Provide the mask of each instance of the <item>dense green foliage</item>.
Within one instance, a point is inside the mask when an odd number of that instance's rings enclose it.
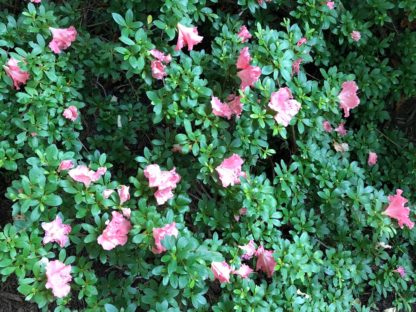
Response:
[[[257,0],[220,1],[214,0],[78,0],[35,3],[0,0],[0,65],[5,65],[10,57],[22,60],[20,67],[31,74],[28,82],[17,91],[6,72],[0,69],[0,158],[2,227],[0,234],[0,275],[3,281],[15,274],[22,294],[45,311],[217,311],[374,311],[381,306],[410,311],[416,299],[414,270],[416,234],[382,213],[388,205],[387,197],[401,188],[411,207],[415,200],[416,148],[393,121],[399,106],[416,95],[416,9],[414,0],[336,1],[332,11],[323,0],[273,0],[259,5]],[[228,284],[216,282],[210,268],[213,261],[226,261],[237,269],[243,261],[238,245],[246,245],[250,239],[272,251],[277,265],[271,279],[258,270],[245,280],[234,274]],[[123,206],[131,208],[131,225],[127,244],[106,252],[97,241],[112,213]],[[171,200],[158,207],[143,170],[151,163],[170,171],[174,166],[181,177]],[[42,257],[72,265],[71,294],[58,300],[45,286],[46,278]],[[277,124],[269,107],[270,96],[281,87],[289,87],[302,108],[287,127]],[[108,169],[104,176],[87,188],[57,168],[62,160]],[[235,152],[243,158],[246,175],[239,185],[223,188],[215,168]],[[253,87],[241,92],[236,63],[241,49],[249,46],[253,64],[260,67],[263,74]],[[40,223],[52,221],[59,214],[72,228],[67,247],[41,242],[45,234]],[[225,100],[230,93],[242,95],[243,111],[240,117],[228,120],[212,114],[211,95]],[[359,87],[360,105],[344,119],[338,97],[343,82],[354,79]],[[52,38],[49,27],[64,28],[74,25],[78,38],[63,53],[54,54],[48,46]],[[204,40],[191,51],[175,51],[178,23],[196,27]],[[153,240],[152,229],[175,221],[180,235],[162,240],[167,252],[152,254]],[[162,81],[152,78],[150,50],[154,48],[172,55],[172,62],[166,66],[167,76]],[[116,193],[107,199],[101,193],[106,189],[115,189],[120,185],[130,185],[131,199],[121,206]],[[334,126],[346,121],[347,135],[322,130],[325,119]],[[62,117],[63,111],[73,104],[81,113],[74,123]],[[244,44],[236,34],[244,23],[253,37]],[[366,162],[370,151],[378,153],[378,164],[370,167]],[[348,143],[349,151],[342,153],[334,150],[334,143]],[[298,75],[292,73],[292,63],[302,57]],[[361,31],[361,39],[355,42],[350,35],[353,30]],[[395,270],[401,265],[407,272],[403,278]],[[244,262],[255,269],[256,258]],[[243,206],[248,213],[235,219]],[[308,38],[304,45],[296,45],[302,37]],[[409,218],[416,220],[413,207]]]

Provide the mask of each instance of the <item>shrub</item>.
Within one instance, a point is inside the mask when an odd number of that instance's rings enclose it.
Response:
[[[413,207],[416,200],[412,189],[416,165],[415,148],[409,136],[396,124],[397,116],[416,95],[414,1],[318,1],[314,0],[162,1],[50,1],[14,2],[0,0],[0,64],[4,66],[0,74],[0,168],[2,175],[2,210],[5,216],[0,233],[0,273],[3,282],[15,275],[18,281],[18,291],[44,311],[206,311],[367,311],[392,307],[409,311],[415,308]]]

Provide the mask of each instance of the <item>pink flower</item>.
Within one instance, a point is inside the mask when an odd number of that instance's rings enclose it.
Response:
[[[242,264],[238,270],[234,270],[233,273],[239,275],[244,279],[249,277],[249,275],[254,271],[248,265],[244,264]]]
[[[258,4],[261,5],[263,4],[263,0],[258,0]],[[272,0],[265,0],[266,2],[270,2]]]
[[[245,260],[249,260],[252,258],[256,251],[256,247],[253,240],[250,240],[248,244],[241,246],[237,246],[244,251],[244,255],[243,253],[242,257]]]
[[[159,165],[153,164],[147,166],[144,171],[144,176],[148,179],[149,183],[149,187],[157,187],[158,189],[154,195],[157,201],[158,205],[162,205],[168,200],[173,197],[172,191],[176,186],[181,179],[180,175],[176,173],[176,167],[169,171],[161,171]]]
[[[71,46],[71,43],[76,40],[77,34],[77,33],[76,29],[72,26],[68,27],[70,28],[53,28],[51,27],[49,28],[52,34],[53,38],[51,42],[50,41],[49,46],[54,53],[58,54],[62,52],[64,50]]]
[[[361,33],[358,31],[352,31],[351,35],[350,33],[352,39],[357,42],[361,39]]]
[[[47,262],[46,267],[46,272],[47,282],[44,286],[48,289],[51,289],[54,296],[58,298],[62,298],[68,295],[70,291],[70,285],[67,283],[71,282],[72,278],[70,274],[71,270],[71,265],[66,265],[58,260]]]
[[[212,96],[211,102],[212,110],[213,114],[220,117],[224,117],[228,119],[230,119],[232,115],[232,112],[230,107],[229,106],[229,105],[223,103],[216,97]]]
[[[156,49],[153,49],[149,51],[152,56],[154,57],[158,60],[162,62],[167,64],[171,62],[172,59],[170,54],[166,55],[162,52]]]
[[[368,165],[370,166],[374,166],[377,162],[377,154],[374,152],[369,152],[368,159]]]
[[[234,219],[238,222],[240,220],[240,216],[242,216],[246,214],[247,213],[247,209],[245,208],[241,208],[239,211],[239,215],[234,215]]]
[[[334,145],[334,149],[338,152],[339,152],[343,153],[349,151],[349,145],[346,143],[342,143],[334,142],[333,147]]]
[[[57,170],[59,171],[68,170],[74,167],[74,162],[73,164],[72,160],[62,160]]]
[[[332,1],[328,1],[327,0],[326,5],[330,10],[333,10],[334,8],[335,3]]]
[[[278,124],[283,125],[284,127],[288,126],[292,118],[300,111],[301,105],[298,101],[294,100],[290,89],[286,87],[287,88],[281,88],[276,92],[272,92],[270,103],[267,105],[277,113],[274,118]]]
[[[273,251],[265,250],[263,246],[261,245],[260,245],[255,254],[257,256],[257,260],[256,269],[258,272],[260,270],[267,274],[268,278],[272,277],[274,270],[275,270],[276,262],[273,257]]]
[[[27,71],[22,71],[18,65],[19,61],[13,58],[10,58],[7,63],[3,67],[5,70],[7,75],[13,80],[14,87],[17,91],[18,90],[20,89],[20,85],[26,84],[27,80],[29,79],[30,75]]]
[[[122,246],[126,244],[128,240],[128,234],[131,228],[131,224],[129,220],[125,219],[119,212],[113,211],[112,214],[112,219],[107,225],[103,232],[97,239],[98,244],[102,246],[104,250],[111,250],[120,244]]]
[[[105,167],[101,167],[95,172],[87,167],[83,165],[80,165],[73,169],[69,170],[68,174],[70,175],[72,179],[78,182],[84,183],[83,184],[88,188],[91,183],[92,182],[96,182],[103,175],[104,175],[107,169]]]
[[[237,69],[244,69],[250,66],[251,58],[248,47],[244,47],[240,52],[237,62],[236,67],[237,65]]]
[[[54,242],[59,243],[60,247],[64,247],[67,243],[69,239],[68,240],[68,235],[71,231],[71,226],[66,224],[62,224],[62,219],[58,216],[56,216],[55,220],[51,222],[47,223],[46,222],[42,222],[41,226],[45,232],[45,235],[43,239],[43,244],[46,244],[50,242]]]
[[[228,101],[228,103],[227,103],[233,113],[239,118],[243,110],[243,106],[241,102],[241,96],[237,96],[233,94],[230,94],[227,99]]]
[[[75,121],[77,119],[78,115],[78,111],[76,107],[74,106],[69,106],[68,108],[64,110],[63,115],[66,119],[73,121]]]
[[[102,194],[105,199],[108,199],[114,191],[115,190],[109,189],[105,189],[107,190],[104,190]]]
[[[224,283],[229,282],[230,276],[230,275],[232,271],[231,267],[224,261],[222,262],[212,262],[211,267],[211,269],[214,275],[214,278],[220,281],[220,283]]]
[[[301,37],[303,38],[299,39],[298,43],[297,41],[297,46],[299,47],[306,43],[308,41],[305,37]]]
[[[300,65],[303,60],[302,59],[302,58],[295,60],[292,64],[292,75],[298,74],[300,70]]]
[[[240,37],[241,38],[243,43],[247,42],[252,36],[245,25],[242,25],[239,30],[238,37]]]
[[[153,228],[153,236],[155,243],[155,247],[152,248],[152,252],[155,254],[159,254],[164,252],[167,249],[161,243],[165,236],[173,236],[177,237],[179,233],[176,227],[176,223],[174,221],[173,223],[165,225],[164,227],[160,228]]]
[[[41,3],[41,0],[29,0],[33,3]]]
[[[193,46],[196,45],[202,41],[203,37],[198,35],[198,32],[197,27],[186,27],[179,23],[177,25],[179,34],[178,35],[178,39],[177,44],[175,49],[176,51],[181,50],[186,44],[188,47],[188,51],[189,51],[193,50]]]
[[[120,200],[120,205],[122,205],[122,204],[130,199],[129,187],[125,186],[126,185],[121,185],[119,189],[117,190]]]
[[[244,90],[246,87],[250,87],[254,85],[257,81],[261,74],[261,70],[258,66],[250,66],[251,58],[248,47],[244,47],[240,52],[237,62],[237,69],[241,69],[237,74],[241,81],[240,88]]]
[[[355,81],[347,81],[342,84],[342,89],[339,95],[338,94],[338,98],[340,101],[340,106],[344,111],[344,117],[349,117],[350,114],[349,111],[354,108],[358,106],[360,102],[360,100],[357,95],[358,87]]]
[[[240,177],[244,177],[247,175],[241,171],[241,167],[244,162],[242,158],[238,154],[234,154],[228,158],[224,159],[222,163],[215,169],[217,172],[222,183],[223,187],[228,187],[229,185],[233,186],[234,184],[241,184]]]
[[[393,271],[399,273],[402,278],[406,276],[406,272],[404,268],[405,267],[400,266],[395,270]]]
[[[400,195],[404,192],[400,189],[396,189],[396,195],[388,195],[389,207],[382,213],[388,216],[397,220],[401,229],[405,224],[409,229],[413,229],[414,223],[409,219],[410,209],[404,206],[409,201]]]
[[[323,127],[325,132],[332,132],[332,130],[333,130],[329,121],[323,121]]]
[[[162,64],[162,62],[158,60],[152,60],[151,63],[152,77],[159,80],[162,80],[167,74],[165,71],[166,66]]]
[[[130,219],[131,215],[131,209],[129,208],[123,208],[121,209],[122,211],[123,216],[127,218],[128,219]]]
[[[335,128],[335,131],[342,136],[345,136],[347,133],[347,131],[344,126],[345,124],[346,123],[342,122],[337,126],[339,127]]]

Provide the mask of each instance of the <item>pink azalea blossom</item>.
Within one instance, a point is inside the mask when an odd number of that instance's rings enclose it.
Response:
[[[406,225],[409,229],[413,229],[414,223],[409,219],[410,209],[404,206],[409,201],[400,195],[404,192],[400,189],[396,189],[396,195],[389,195],[388,198],[389,204],[387,208],[383,213],[388,216],[397,220],[400,228],[403,228],[403,225]]]
[[[333,130],[329,121],[323,121],[323,127],[325,132],[332,132],[332,130]]]
[[[249,275],[254,271],[248,265],[244,264],[242,264],[238,270],[234,270],[233,273],[234,274],[238,275],[244,279],[249,277]]]
[[[213,114],[217,116],[222,117],[229,119],[231,118],[233,112],[232,111],[228,104],[222,103],[219,99],[219,98],[212,96],[211,101],[212,110]]]
[[[69,120],[74,121],[78,118],[78,111],[76,107],[74,106],[69,106],[68,108],[64,110],[63,115],[65,118]]]
[[[406,272],[404,268],[405,267],[400,266],[395,270],[393,271],[399,273],[402,278],[406,276]]]
[[[203,39],[203,37],[198,35],[198,32],[197,27],[186,27],[178,22],[177,28],[178,26],[178,33],[179,31],[177,43],[175,50],[177,51],[180,50],[185,46],[188,45],[188,51],[189,51],[193,50],[193,46],[199,44]]]
[[[130,219],[131,215],[131,209],[129,208],[123,208],[121,209],[122,211],[123,216],[127,218],[128,219]]]
[[[351,35],[350,33],[352,39],[357,42],[361,39],[361,33],[358,31],[352,31]]]
[[[241,96],[237,96],[233,94],[230,94],[227,99],[228,101],[228,103],[227,103],[233,113],[239,118],[243,110],[243,106],[241,102]]]
[[[215,169],[217,172],[222,183],[223,187],[233,186],[241,183],[240,177],[244,177],[247,175],[241,171],[241,167],[244,161],[238,154],[234,154],[228,158],[224,159],[222,163]]]
[[[243,43],[247,42],[252,36],[245,25],[242,25],[239,30],[238,37],[240,37],[241,38]]]
[[[62,219],[58,216],[56,216],[55,220],[51,222],[47,223],[46,222],[42,222],[41,226],[45,232],[45,235],[43,239],[43,244],[46,244],[50,242],[54,242],[58,243],[60,247],[64,247],[67,243],[69,241],[68,236],[68,235],[71,231],[71,226],[66,224],[62,224]]]
[[[41,3],[41,0],[29,0],[33,3]]]
[[[347,131],[344,126],[346,124],[343,122],[341,122],[335,130],[339,135],[344,136],[347,134]]]
[[[58,260],[47,262],[46,267],[46,273],[47,281],[45,285],[46,289],[51,289],[54,296],[58,298],[62,298],[68,295],[70,291],[70,287],[69,282],[71,282],[72,278],[70,274],[71,270],[71,265],[66,265]]]
[[[72,26],[68,27],[70,28],[53,28],[51,27],[49,28],[52,34],[53,38],[51,42],[50,41],[49,46],[54,53],[58,54],[62,52],[64,50],[71,46],[72,42],[76,40],[77,34],[77,33],[76,29]]]
[[[230,274],[232,273],[232,270],[230,266],[224,261],[222,262],[212,262],[211,267],[211,269],[214,275],[215,279],[219,280],[221,284],[222,283],[228,283],[230,278]]]
[[[373,166],[377,163],[377,159],[378,157],[376,153],[374,152],[369,152],[368,159],[368,164],[369,166]]]
[[[162,80],[167,74],[165,70],[166,68],[166,66],[162,64],[162,62],[158,60],[152,60],[151,63],[152,77],[159,80]]]
[[[244,251],[244,255],[243,253],[242,257],[245,260],[249,260],[252,258],[256,251],[256,247],[253,240],[250,240],[248,244],[241,246],[237,246]]]
[[[167,236],[172,236],[177,237],[179,233],[176,227],[176,223],[174,221],[173,223],[165,225],[164,227],[160,228],[153,228],[153,236],[155,243],[155,247],[152,248],[152,252],[155,254],[159,254],[164,252],[166,249],[162,244],[162,240]]]
[[[78,182],[84,183],[83,184],[88,188],[91,183],[92,182],[96,182],[103,175],[104,175],[107,169],[105,167],[101,167],[95,172],[87,167],[83,165],[80,165],[73,169],[69,170],[68,174],[70,175],[72,179]]]
[[[262,0],[258,0],[258,4],[261,5],[264,3],[264,1]],[[272,0],[265,0],[265,2],[266,2],[270,2]]]
[[[239,211],[239,215],[234,215],[234,219],[238,222],[240,220],[240,216],[242,216],[246,214],[247,213],[247,209],[245,208],[241,208]]]
[[[303,60],[302,59],[302,58],[295,60],[292,64],[292,75],[295,75],[299,73],[300,69],[300,65]]]
[[[328,1],[327,0],[326,5],[330,10],[333,10],[335,5],[335,2],[333,1]]]
[[[103,232],[97,239],[98,244],[102,246],[104,250],[111,250],[120,244],[122,246],[126,244],[128,240],[128,234],[131,228],[131,224],[129,220],[125,219],[123,215],[118,212],[113,211],[111,221],[107,225]]]
[[[102,194],[105,199],[108,199],[114,191],[115,190],[109,189],[105,189],[107,190],[104,190]]]
[[[74,162],[73,164],[72,160],[62,160],[57,170],[60,171],[72,169],[74,166]]]
[[[257,258],[256,271],[260,270],[267,274],[268,278],[272,277],[274,270],[275,270],[276,262],[273,257],[273,251],[267,250],[266,251],[262,245],[260,245],[255,254]]]
[[[158,189],[154,195],[157,201],[158,205],[162,205],[167,201],[174,196],[171,190],[175,189],[177,184],[181,179],[180,175],[176,173],[176,167],[169,171],[162,171],[158,165],[154,164],[147,166],[144,171],[144,176],[148,179],[149,183],[149,187],[157,187]]]
[[[357,95],[358,87],[355,81],[347,81],[342,84],[342,89],[339,95],[338,94],[338,98],[340,102],[340,106],[344,111],[344,117],[349,117],[350,114],[349,111],[354,108],[358,106],[360,102],[360,100]]]
[[[241,69],[237,74],[241,81],[240,88],[244,90],[246,87],[250,87],[254,85],[257,81],[261,75],[261,70],[258,66],[250,66],[251,58],[248,47],[244,47],[240,52],[237,62],[237,69]]]
[[[121,185],[119,189],[117,190],[120,200],[120,205],[121,205],[130,199],[129,187],[125,186],[126,185]]]
[[[299,47],[306,43],[307,43],[308,40],[304,37],[302,37],[302,38],[298,40],[297,45]]]
[[[30,75],[28,72],[21,70],[18,64],[19,61],[13,58],[10,58],[7,63],[3,67],[6,72],[6,73],[13,81],[14,87],[17,91],[18,90],[20,89],[20,85],[24,85],[30,77]]]
[[[276,92],[272,92],[270,103],[267,105],[277,113],[274,118],[278,124],[283,125],[284,127],[288,126],[292,118],[300,111],[301,105],[298,101],[294,100],[290,89],[286,87],[287,88],[281,88]]]
[[[166,55],[162,52],[156,49],[153,49],[149,51],[152,56],[154,57],[158,60],[164,63],[169,64],[171,62],[172,58],[170,54]]]

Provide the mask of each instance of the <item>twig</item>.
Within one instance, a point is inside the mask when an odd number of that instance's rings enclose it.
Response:
[[[386,135],[378,129],[375,130],[377,131],[382,135],[389,141],[394,144],[394,145],[400,149],[401,149],[401,146],[400,146],[391,139]]]

